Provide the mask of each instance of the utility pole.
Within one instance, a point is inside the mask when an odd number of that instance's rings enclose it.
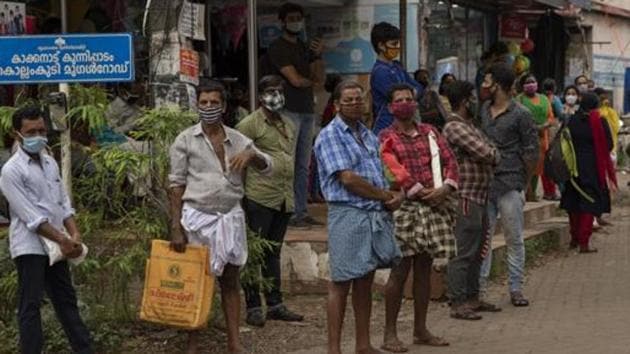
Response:
[[[72,199],[72,187],[71,164],[71,126],[67,116],[65,119],[65,128],[61,133],[60,139],[61,151],[61,168],[62,180],[68,194]],[[68,29],[67,7],[66,0],[60,0],[60,9],[62,29],[63,34],[67,33]],[[59,83],[59,91],[65,94],[66,98],[66,104],[69,104],[69,85],[66,83]]]
[[[257,109],[257,86],[258,78],[257,71],[258,55],[257,48],[258,44],[257,35],[257,0],[248,0],[248,15],[247,19],[248,43],[248,56],[249,60],[248,64],[249,82],[249,89],[250,111],[253,112]]]

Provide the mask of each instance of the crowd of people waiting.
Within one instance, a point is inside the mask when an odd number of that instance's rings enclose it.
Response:
[[[370,39],[378,57],[371,75],[369,90],[356,82],[331,76],[325,85],[331,93],[319,135],[314,139],[313,85],[323,83],[322,42],[303,43],[298,35],[304,28],[304,12],[298,4],[284,4],[278,12],[284,31],[267,53],[273,72],[260,78],[258,89],[259,108],[226,126],[227,92],[221,82],[209,81],[196,90],[199,122],[179,134],[170,150],[171,247],[181,253],[189,243],[209,246],[212,271],[219,281],[227,331],[227,351],[240,353],[239,328],[240,306],[239,268],[247,262],[247,228],[276,244],[264,255],[263,276],[272,280],[269,288],[245,287],[247,324],[261,328],[267,320],[302,321],[303,317],[282,304],[280,250],[288,227],[324,225],[307,214],[308,185],[315,185],[328,206],[327,222],[330,277],[327,305],[329,353],[341,353],[341,332],[350,289],[356,325],[356,353],[375,353],[370,340],[371,293],[375,269],[391,268],[385,291],[386,319],[382,349],[396,353],[409,350],[396,331],[406,277],[413,270],[414,320],[414,344],[445,347],[448,341],[431,333],[427,325],[431,270],[435,260],[447,260],[448,291],[453,319],[482,320],[480,313],[501,311],[500,307],[487,301],[485,294],[492,256],[491,242],[497,222],[501,222],[507,248],[508,288],[512,305],[519,307],[530,305],[523,292],[525,259],[523,233],[525,200],[537,200],[537,183],[541,178],[544,199],[558,200],[570,217],[571,246],[586,254],[598,251],[589,243],[595,219],[610,211],[610,193],[616,189],[614,157],[619,121],[603,89],[589,90],[587,77],[581,76],[558,97],[554,80],[544,80],[541,91],[535,75],[525,74],[518,80],[499,45],[486,55],[476,84],[458,79],[452,74],[443,75],[437,93],[431,87],[429,71],[422,69],[410,76],[396,59],[400,56],[401,31],[387,22],[374,25]],[[91,353],[89,335],[78,314],[76,299],[65,261],[49,269],[39,236],[58,242],[68,259],[77,256],[81,238],[55,160],[42,153],[48,132],[40,110],[29,106],[14,113],[13,124],[19,147],[2,169],[0,185],[11,209],[10,249],[18,267],[20,342],[24,352],[42,351],[41,324],[38,320],[41,295],[47,288],[75,352]],[[577,160],[577,173],[570,183],[559,185],[545,176],[542,161],[556,133],[568,129]],[[371,95],[373,123],[369,127],[364,121],[368,90]],[[197,352],[198,332],[190,332],[187,353]]]

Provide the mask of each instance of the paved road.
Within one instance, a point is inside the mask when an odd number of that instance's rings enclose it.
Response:
[[[504,284],[496,284],[491,291],[491,297],[503,306],[504,311],[497,314],[487,314],[483,320],[477,322],[457,321],[449,318],[447,306],[432,304],[430,311],[430,328],[437,334],[443,336],[451,342],[451,347],[439,348],[411,346],[409,353],[573,353],[630,353],[630,231],[630,207],[626,199],[624,208],[617,210],[611,219],[616,224],[604,233],[596,233],[593,244],[599,249],[599,253],[582,255],[572,252],[562,252],[546,259],[545,264],[529,272],[525,292],[532,302],[529,308],[514,308],[509,303]],[[410,304],[405,302],[400,323],[401,339],[410,343],[412,321]],[[374,344],[382,344],[382,316],[383,302],[375,305]],[[294,353],[325,353],[325,347],[305,349]],[[344,346],[347,353],[353,353],[353,343],[349,341]],[[346,325],[352,325],[352,316],[346,319]]]

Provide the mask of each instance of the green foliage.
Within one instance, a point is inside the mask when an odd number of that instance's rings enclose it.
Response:
[[[248,228],[247,232],[248,234],[247,241],[248,245],[248,259],[246,265],[241,269],[240,280],[243,285],[257,285],[261,291],[268,290],[271,285],[270,280],[263,277],[261,273],[262,266],[264,268],[265,255],[266,253],[274,250],[274,248],[279,246],[277,242],[266,240],[257,233]]]
[[[106,125],[105,113],[109,103],[106,90],[99,86],[90,86],[74,85],[70,87],[70,98],[69,100],[67,118],[72,122],[73,126],[81,123],[86,125],[90,132],[97,133],[101,131]]]

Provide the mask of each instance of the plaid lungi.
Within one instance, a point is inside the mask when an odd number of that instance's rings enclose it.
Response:
[[[395,230],[395,235],[401,250],[403,257],[411,256],[423,253],[429,254],[433,259],[442,258],[450,259],[454,257],[457,251],[454,233],[454,229],[457,213],[457,198],[449,197],[443,205],[439,207],[433,207],[418,201],[412,201],[406,200],[399,209],[394,212]]]

